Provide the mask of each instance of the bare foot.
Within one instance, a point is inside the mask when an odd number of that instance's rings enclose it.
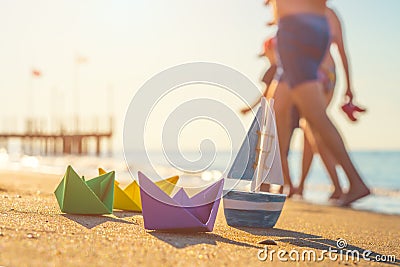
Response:
[[[370,194],[370,190],[365,186],[354,188],[350,188],[349,192],[345,194],[342,195],[338,200],[336,204],[339,206],[345,207],[360,199],[369,195]]]
[[[297,195],[302,198],[303,198],[303,192],[304,188],[300,186],[298,187],[293,189],[293,195]]]
[[[343,192],[340,190],[335,190],[331,195],[329,198],[329,200],[338,200],[343,196]]]
[[[284,186],[280,186],[279,191],[280,194],[283,194]]]
[[[294,192],[294,187],[290,185],[291,186],[285,186],[284,191],[288,192],[287,193],[287,198],[291,198],[293,196]]]
[[[291,185],[283,185],[285,186],[280,186],[279,193],[282,194],[286,194],[287,196],[287,198],[291,198],[293,196],[294,190],[293,186]]]

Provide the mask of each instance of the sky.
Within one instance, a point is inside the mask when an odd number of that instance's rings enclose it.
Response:
[[[261,50],[263,41],[276,30],[265,26],[271,16],[270,10],[263,5],[264,1],[224,0],[152,0],[120,0],[116,1],[94,0],[75,1],[47,0],[0,0],[0,98],[2,102],[0,118],[0,131],[22,129],[23,119],[30,115],[43,118],[70,117],[77,111],[83,119],[98,117],[100,124],[104,124],[109,113],[115,116],[115,148],[121,150],[124,119],[131,99],[141,86],[154,75],[170,67],[189,62],[206,61],[220,63],[236,69],[248,77],[262,90],[262,85],[259,81],[268,64],[266,60],[256,57]],[[343,100],[343,79],[339,77],[339,85],[336,89],[335,98],[329,109],[329,114],[342,133],[348,147],[353,150],[400,150],[400,104],[400,77],[399,73],[400,21],[400,1],[396,0],[331,0],[328,4],[338,11],[343,23],[346,44],[349,55],[356,102],[368,108],[368,113],[361,116],[358,123],[350,123],[339,108]],[[242,103],[228,92],[214,87],[198,85],[180,89],[175,94],[164,99],[153,118],[152,127],[146,137],[149,148],[160,149],[161,126],[167,112],[184,101],[202,96],[223,100],[226,105],[239,114]],[[229,147],[229,136],[217,125],[212,125],[208,122],[196,122],[182,132],[180,144],[183,149],[196,149],[203,138],[210,136],[221,149]],[[33,67],[43,72],[40,78],[32,78],[31,71]],[[240,118],[247,127],[251,122],[251,115]],[[76,57],[84,57],[88,62],[76,64]],[[301,144],[299,135],[293,145],[299,148]]]

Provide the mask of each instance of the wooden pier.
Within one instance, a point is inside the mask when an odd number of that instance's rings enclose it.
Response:
[[[0,147],[7,148],[12,140],[19,140],[21,150],[24,154],[31,155],[69,155],[67,154],[83,155],[94,154],[98,156],[105,153],[112,154],[112,141],[113,133],[112,120],[110,117],[110,125],[108,130],[102,131],[92,130],[94,131],[80,131],[76,129],[67,131],[62,127],[57,131],[47,131],[33,130],[31,121],[27,121],[26,125],[28,125],[27,130],[22,133],[14,132],[6,132],[0,133]],[[104,147],[103,143],[107,143],[107,147]]]

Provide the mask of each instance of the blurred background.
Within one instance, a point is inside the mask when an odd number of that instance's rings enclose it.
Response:
[[[260,80],[269,63],[258,57],[264,40],[275,33],[276,28],[265,26],[271,17],[271,12],[262,1],[224,0],[186,0],[120,1],[2,0],[0,4],[0,89],[1,108],[0,119],[0,167],[4,169],[40,171],[62,173],[66,163],[77,163],[79,168],[94,171],[99,161],[97,157],[102,157],[105,167],[126,171],[123,155],[122,133],[125,113],[134,94],[146,80],[166,68],[186,62],[201,61],[217,62],[234,68],[247,76],[263,91]],[[374,186],[382,204],[376,209],[399,213],[400,169],[400,127],[398,121],[400,110],[398,102],[400,98],[398,67],[400,60],[400,37],[399,0],[387,0],[383,3],[372,0],[331,0],[328,4],[339,12],[342,19],[350,61],[356,102],[367,108],[368,112],[355,123],[350,123],[339,108],[344,100],[343,71],[339,68],[339,80],[329,113],[342,133],[355,161],[369,184]],[[159,113],[177,105],[177,99],[181,102],[198,96],[199,91],[210,97],[222,100],[237,113],[244,105],[239,99],[224,91],[203,87],[192,90],[180,90],[172,97],[160,104]],[[181,148],[196,156],[198,145],[204,137],[203,128],[214,127],[207,122],[197,122],[179,139]],[[308,184],[315,186],[308,197],[318,201],[329,182],[320,161],[315,160]],[[162,118],[154,115],[153,128],[146,137],[149,150],[161,151],[160,135]],[[298,131],[293,141],[293,151],[290,156],[294,178],[298,177],[300,160],[301,135]],[[222,154],[232,149],[225,133],[216,126],[212,137]],[[203,177],[220,176],[226,166],[227,157]],[[373,198],[359,205],[372,210],[377,200]],[[172,171],[160,157],[159,162],[167,177]],[[244,124],[249,126],[252,116],[241,117]]]

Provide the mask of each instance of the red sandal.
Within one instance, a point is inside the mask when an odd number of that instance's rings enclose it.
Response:
[[[355,112],[359,112],[361,113],[366,112],[366,109],[359,107],[353,104],[351,100],[349,102],[345,104],[341,107],[342,109],[346,114],[350,120],[354,122],[358,120],[357,119],[354,115]]]

